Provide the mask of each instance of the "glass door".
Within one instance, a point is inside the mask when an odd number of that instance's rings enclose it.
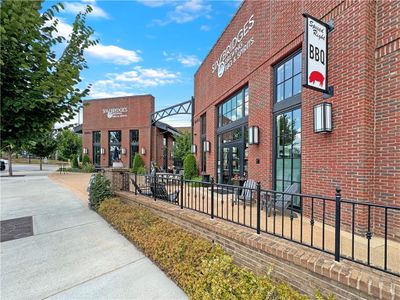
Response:
[[[239,144],[233,144],[229,145],[224,145],[222,148],[222,154],[221,152],[222,160],[221,169],[222,179],[222,183],[227,184],[232,184],[238,182],[242,178],[243,172],[243,145]]]

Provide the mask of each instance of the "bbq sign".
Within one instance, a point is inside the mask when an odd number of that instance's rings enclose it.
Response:
[[[328,91],[327,73],[328,67],[328,32],[329,26],[326,24],[307,14],[302,14],[305,18],[305,61],[306,77],[304,86],[319,91],[324,92]]]

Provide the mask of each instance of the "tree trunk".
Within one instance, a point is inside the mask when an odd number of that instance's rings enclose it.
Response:
[[[12,167],[12,152],[9,152],[8,154],[9,158],[8,156],[8,162],[9,176],[13,176]]]
[[[42,171],[42,158],[40,158],[40,171]]]

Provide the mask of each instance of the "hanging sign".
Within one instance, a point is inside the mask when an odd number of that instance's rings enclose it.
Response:
[[[328,93],[328,37],[329,25],[307,14],[302,14],[305,18],[305,67],[306,73],[304,86],[322,92]]]

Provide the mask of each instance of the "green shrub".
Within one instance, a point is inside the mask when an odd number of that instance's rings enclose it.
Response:
[[[235,265],[232,258],[218,245],[214,246],[207,240],[197,237],[159,217],[147,209],[136,205],[125,204],[117,199],[108,199],[100,204],[98,211],[111,225],[141,249],[149,257],[159,265],[163,271],[173,278],[191,299],[279,299],[309,299],[305,296],[301,295],[286,284],[277,282],[271,279],[268,274],[259,277],[249,270]]]
[[[184,161],[184,178],[189,180],[198,175],[198,171],[197,167],[196,160],[195,156],[192,154],[188,154],[190,155],[187,155]]]
[[[147,173],[147,172],[145,167],[142,166],[138,168],[137,173],[139,175],[146,175]]]
[[[136,153],[133,160],[131,171],[133,173],[137,173],[138,175],[138,169],[142,167],[144,167],[143,161],[141,157],[138,153]]]
[[[90,163],[83,164],[83,166],[82,170],[86,173],[93,173],[95,170],[95,166],[89,162]]]
[[[71,164],[71,168],[79,168],[79,164],[78,161],[77,156],[75,153],[73,156],[72,154]]]
[[[88,164],[90,164],[90,162],[88,154],[85,154],[83,157],[82,162],[82,166],[84,166]]]
[[[111,182],[101,173],[97,173],[95,176],[94,180],[91,182],[89,190],[89,206],[93,209],[97,210],[98,207],[102,201],[113,196],[113,193],[111,189]]]

